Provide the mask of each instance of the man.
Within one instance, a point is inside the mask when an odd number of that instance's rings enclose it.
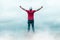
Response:
[[[42,5],[41,8],[40,8],[36,10],[32,10],[32,6],[29,10],[27,10],[20,6],[20,8],[27,12],[28,16],[28,33],[30,30],[30,23],[32,26],[33,33],[35,31],[34,28],[34,13],[38,11],[44,7]]]

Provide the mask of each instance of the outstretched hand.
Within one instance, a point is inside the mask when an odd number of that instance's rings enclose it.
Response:
[[[20,8],[22,8],[21,5]]]
[[[20,8],[26,11],[26,9],[24,9],[21,5]]]
[[[38,11],[44,7],[42,5],[40,8],[35,11]]]
[[[40,7],[43,8],[43,6]]]

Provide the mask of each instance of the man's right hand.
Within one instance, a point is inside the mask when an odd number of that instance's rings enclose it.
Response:
[[[43,6],[40,7],[43,8]]]
[[[21,5],[20,8],[26,11],[26,9],[24,9]]]

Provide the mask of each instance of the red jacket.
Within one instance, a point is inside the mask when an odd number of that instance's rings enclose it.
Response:
[[[34,20],[34,12],[35,14],[36,10],[26,10],[26,11],[28,15],[28,20]]]

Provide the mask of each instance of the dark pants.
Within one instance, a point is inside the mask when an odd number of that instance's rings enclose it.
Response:
[[[28,20],[28,33],[30,30],[30,23],[32,26],[33,33],[35,31],[34,28],[34,20]]]

